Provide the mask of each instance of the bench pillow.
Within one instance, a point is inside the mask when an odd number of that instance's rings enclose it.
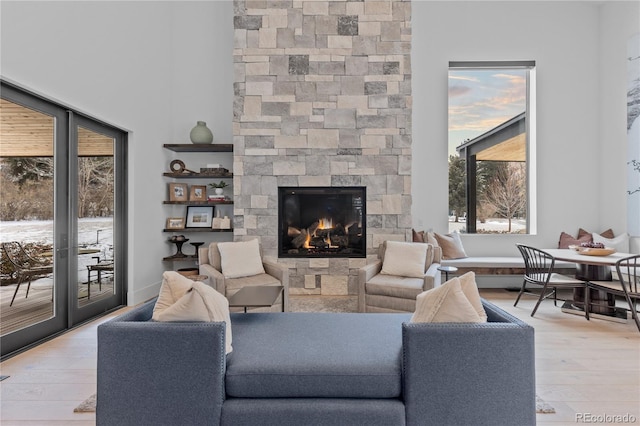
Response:
[[[629,234],[625,233],[614,238],[606,238],[600,235],[593,233],[593,241],[601,243],[608,247],[614,248],[618,252],[625,253],[629,253]]]
[[[568,246],[574,245],[578,246],[585,242],[592,242],[592,235],[589,233],[584,233],[576,238],[569,234],[564,232],[561,232],[558,245],[558,249],[566,249],[570,247]]]
[[[455,259],[466,258],[467,256],[461,241],[460,234],[457,232],[451,232],[453,233],[444,235],[442,234],[434,233],[435,240],[437,241],[437,245],[441,247],[443,259]]]

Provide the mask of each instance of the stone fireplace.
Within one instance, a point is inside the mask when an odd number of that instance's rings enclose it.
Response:
[[[279,187],[278,215],[279,222],[278,235],[278,256],[282,258],[333,258],[348,257],[361,258],[366,257],[366,187]]]
[[[260,238],[265,256],[290,267],[290,294],[356,295],[358,269],[367,263],[366,257],[306,256],[282,257],[279,246],[283,224],[278,220],[279,188],[360,187],[366,188],[362,227],[367,258],[375,257],[378,245],[385,240],[410,240],[411,236],[411,3],[399,0],[381,1],[265,1],[235,0],[234,93],[234,239],[240,240],[256,236]],[[314,225],[303,224],[305,232]],[[322,246],[321,238],[315,244]]]

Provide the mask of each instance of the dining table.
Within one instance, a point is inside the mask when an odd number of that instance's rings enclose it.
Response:
[[[634,255],[630,253],[616,252],[605,255],[590,255],[588,250],[581,252],[574,248],[560,249],[543,249],[557,260],[569,262],[576,264],[575,278],[587,281],[607,281],[612,280],[612,271],[619,260]],[[626,320],[626,311],[615,307],[615,296],[603,290],[590,289],[589,297],[591,302],[589,314],[599,318],[622,322]],[[567,301],[563,306],[563,312],[583,314],[585,296],[583,288],[574,288],[573,301]]]

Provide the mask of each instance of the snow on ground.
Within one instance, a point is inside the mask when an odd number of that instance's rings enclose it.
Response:
[[[482,231],[493,232],[497,233],[502,232],[506,233],[508,230],[508,219],[491,218],[486,220],[485,223],[477,222],[476,227],[478,232]],[[526,219],[514,219],[512,222],[512,228],[511,233],[525,232],[526,228]],[[462,233],[466,232],[466,222],[457,222],[449,221],[449,232],[456,230]]]
[[[97,261],[92,257],[100,255],[101,259],[113,257],[112,251],[113,245],[113,218],[84,218],[78,220],[78,247],[82,248],[99,250],[99,253],[94,253],[78,256],[78,280],[84,283],[87,279],[87,270],[86,266]],[[48,244],[53,244],[53,221],[30,221],[0,221],[0,242],[17,241],[23,243],[34,242]]]
[[[37,242],[49,244],[53,244],[53,221],[0,221],[0,242],[14,241],[29,242]],[[78,247],[84,247],[105,244],[113,244],[113,218],[84,218],[78,220]]]

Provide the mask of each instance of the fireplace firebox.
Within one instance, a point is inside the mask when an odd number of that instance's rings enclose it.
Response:
[[[366,187],[279,187],[278,212],[279,226],[278,235],[279,257],[345,257],[362,258],[366,257]]]

